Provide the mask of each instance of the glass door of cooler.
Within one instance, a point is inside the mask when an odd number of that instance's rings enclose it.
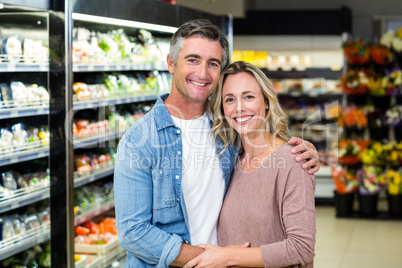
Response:
[[[3,4],[0,13],[0,182],[0,267],[11,267],[16,264],[25,267],[39,266],[50,267],[51,254],[50,249],[50,186],[51,182],[49,168],[49,74],[49,12],[26,9],[18,9]]]
[[[75,253],[81,258],[85,258],[90,266],[100,262],[102,267],[124,267],[126,251],[118,244],[114,212],[113,177],[115,151],[119,140],[127,129],[151,108],[158,96],[169,91],[171,76],[167,68],[166,60],[171,35],[177,28],[166,26],[84,14],[72,13],[74,24],[72,40],[73,80],[73,114],[71,123],[73,131],[74,165],[74,199]]]

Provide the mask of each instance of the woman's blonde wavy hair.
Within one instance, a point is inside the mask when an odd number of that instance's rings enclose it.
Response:
[[[234,146],[238,146],[241,153],[243,149],[240,137],[236,131],[230,126],[225,117],[224,114],[222,102],[222,91],[226,78],[231,75],[243,72],[246,72],[254,76],[262,91],[265,101],[269,106],[265,116],[265,125],[267,133],[269,133],[287,142],[291,134],[288,128],[288,116],[282,109],[278,101],[277,95],[270,81],[260,69],[249,63],[242,61],[238,61],[229,65],[222,73],[219,80],[218,87],[212,94],[208,103],[207,110],[208,114],[213,121],[213,125],[211,131],[215,139],[219,138],[224,142],[225,148],[220,152],[219,157],[228,147],[228,142]]]

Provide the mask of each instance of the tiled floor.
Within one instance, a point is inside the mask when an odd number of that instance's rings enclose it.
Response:
[[[317,206],[316,211],[317,226],[315,267],[320,268],[369,268],[402,267],[402,220],[389,220],[347,219],[340,219],[335,217],[335,212],[333,207]]]

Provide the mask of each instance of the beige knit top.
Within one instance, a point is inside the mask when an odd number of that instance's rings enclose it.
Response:
[[[290,152],[292,146],[285,143],[266,159],[262,163],[259,167],[250,172],[242,171],[240,167],[236,165],[220,214],[218,225],[218,242],[221,247],[232,244],[239,244],[249,241],[252,247],[261,247],[265,267],[299,267],[303,264],[307,267],[313,267],[316,228],[314,195],[315,183],[314,175],[310,175],[302,168],[300,163],[295,161],[295,155]]]

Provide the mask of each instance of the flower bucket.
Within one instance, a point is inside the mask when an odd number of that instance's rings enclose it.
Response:
[[[366,194],[368,195],[360,194],[358,195],[359,205],[359,213],[364,217],[376,217],[377,213],[378,198],[378,194],[374,194]]]
[[[348,217],[352,216],[353,212],[354,195],[356,194],[352,193],[343,193],[341,194],[334,191],[335,201],[336,218],[337,217]]]
[[[402,217],[402,195],[393,195],[387,194],[388,205],[389,213],[391,217]]]
[[[341,84],[341,87],[343,91],[350,95],[363,95],[367,94],[368,90],[367,86],[362,84],[360,85],[356,88],[349,88],[345,86],[347,85]]]

